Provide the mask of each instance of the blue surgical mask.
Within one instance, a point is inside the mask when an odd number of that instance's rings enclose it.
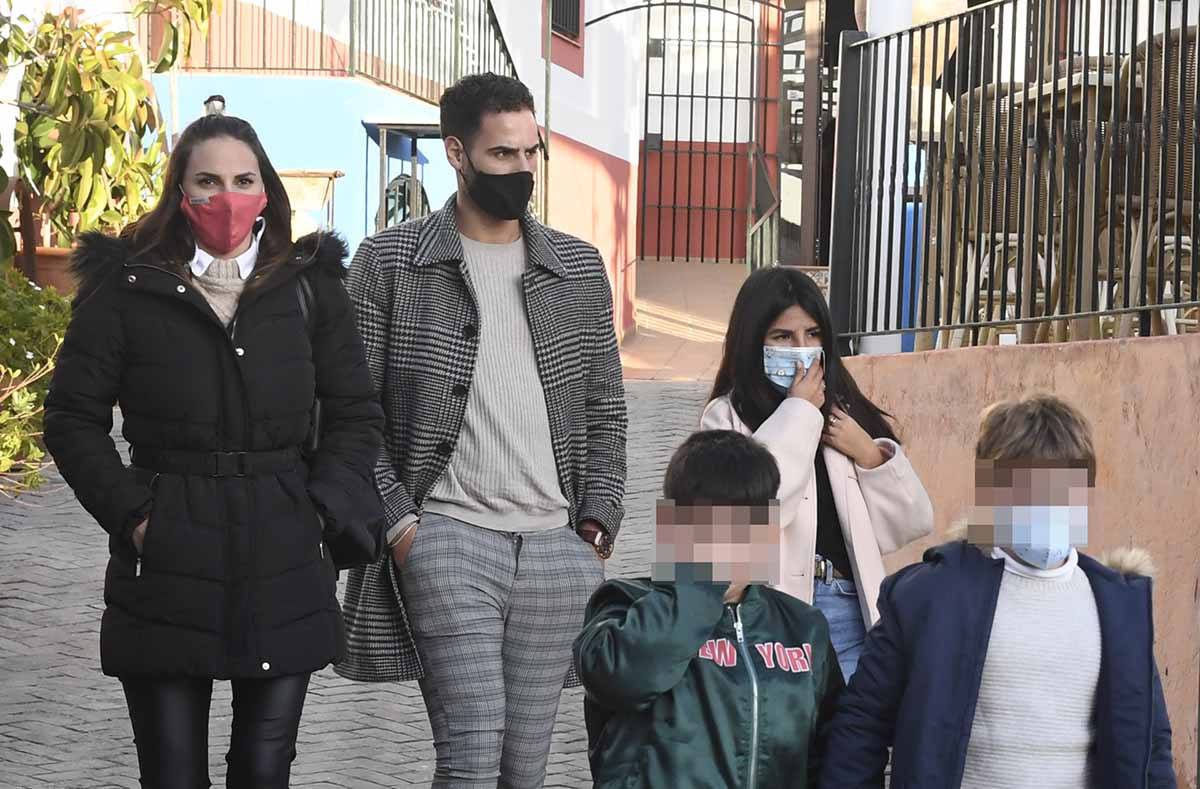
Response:
[[[823,349],[819,347],[763,346],[764,371],[767,377],[776,388],[785,393],[789,390],[799,369],[808,370],[819,360],[823,360]]]
[[[1011,548],[1016,555],[1029,564],[1044,569],[1058,567],[1067,559],[1073,546],[1087,544],[1088,506],[1013,506],[994,508],[997,543],[1004,542],[1003,536],[1011,535],[1011,539],[1003,547]]]

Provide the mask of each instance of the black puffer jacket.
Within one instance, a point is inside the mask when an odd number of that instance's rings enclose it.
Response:
[[[371,470],[380,449],[383,418],[341,279],[346,246],[337,236],[314,234],[298,241],[288,262],[244,294],[231,330],[227,332],[183,269],[134,256],[124,241],[94,234],[83,237],[73,263],[81,284],[46,404],[44,441],[81,503],[110,535],[101,638],[102,668],[107,675],[262,678],[313,671],[339,659],[344,649],[343,627],[336,597],[336,572],[325,541],[369,542],[384,517]],[[206,459],[217,452],[275,453],[271,468],[237,476],[167,470],[148,453],[194,453]],[[307,433],[314,392],[322,398],[324,427],[320,451],[304,462],[296,451]],[[135,466],[125,466],[110,436],[114,402],[122,409],[124,435],[133,449]],[[313,286],[312,342],[294,284],[301,271]],[[131,540],[132,529],[146,516],[150,517],[140,560]],[[236,470],[239,457],[221,456]]]

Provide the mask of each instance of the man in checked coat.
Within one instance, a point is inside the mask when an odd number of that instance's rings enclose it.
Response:
[[[514,79],[490,74],[467,77],[446,91],[441,100],[441,125],[448,159],[458,173],[458,192],[440,212],[381,232],[362,242],[349,272],[349,289],[388,423],[376,478],[389,521],[389,557],[349,578],[345,605],[350,655],[337,670],[354,680],[420,679],[437,753],[434,787],[542,787],[560,693],[570,674],[571,649],[591,593],[598,586],[623,514],[627,420],[621,369],[613,325],[612,297],[603,262],[593,246],[539,224],[527,210],[539,156],[543,154],[530,90]]]

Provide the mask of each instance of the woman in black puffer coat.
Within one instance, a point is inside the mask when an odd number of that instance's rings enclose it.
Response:
[[[382,417],[343,285],[345,243],[331,234],[314,234],[292,243],[288,195],[249,124],[235,118],[209,115],[185,129],[169,162],[164,195],[155,209],[119,238],[83,236],[73,262],[80,284],[46,405],[44,441],[80,502],[110,535],[101,638],[102,668],[124,684],[145,787],[207,787],[208,711],[213,679],[233,680],[233,735],[229,756],[228,787],[286,787],[309,674],[339,659],[345,647],[336,592],[337,565],[368,562],[378,556],[383,515],[371,472],[381,444]],[[133,465],[125,466],[110,436],[114,404],[119,404]],[[304,452],[315,396],[321,405],[319,444]]]

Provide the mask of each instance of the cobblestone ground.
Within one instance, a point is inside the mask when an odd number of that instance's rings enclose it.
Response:
[[[136,756],[119,682],[100,674],[97,644],[107,539],[59,480],[19,503],[0,502],[0,687],[0,787],[137,787]],[[422,700],[415,684],[364,685],[346,682],[327,669],[314,676],[305,710],[291,785],[298,787],[381,787],[428,786],[432,774],[433,750]],[[627,514],[618,549],[607,569],[610,575],[646,574],[651,546],[654,504],[670,452],[695,427],[706,386],[693,383],[631,382],[627,385],[630,415]],[[564,692],[556,726],[546,787],[590,787],[580,690]],[[218,682],[213,701],[210,734],[210,770],[215,786],[222,786],[230,720],[229,685]]]

